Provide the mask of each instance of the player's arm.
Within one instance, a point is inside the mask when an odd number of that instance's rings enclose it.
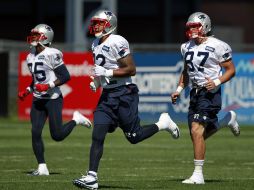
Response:
[[[187,72],[187,66],[188,65],[184,64],[184,69],[181,74],[179,79],[178,86],[175,92],[171,94],[171,99],[173,104],[175,104],[180,95],[181,91],[188,85],[189,81],[189,76]]]
[[[220,79],[221,83],[224,83],[228,81],[235,76],[235,67],[232,61],[232,59],[228,60],[224,62],[223,62],[220,64],[222,68],[226,69],[225,70],[224,74],[220,77],[219,76],[219,81]]]
[[[221,63],[220,64],[221,67],[224,68],[225,71],[222,76],[221,75],[218,79],[212,80],[210,78],[206,78],[207,80],[207,82],[205,86],[206,86],[207,90],[212,90],[214,89],[221,84],[222,84],[228,81],[233,77],[234,77],[235,73],[235,67],[232,61],[232,59],[228,59],[230,60],[227,60]]]
[[[55,86],[59,86],[63,84],[64,84],[70,80],[70,76],[69,72],[64,64],[61,65],[54,70],[55,74],[57,78],[54,82]]]
[[[134,76],[136,73],[136,67],[133,59],[131,55],[132,54],[128,54],[128,55],[118,60],[118,62],[119,68],[114,70],[113,72],[113,76],[118,77]]]

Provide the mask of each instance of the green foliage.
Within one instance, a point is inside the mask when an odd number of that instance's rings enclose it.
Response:
[[[185,185],[181,184],[182,180],[190,176],[193,170],[193,154],[192,145],[187,127],[181,126],[181,139],[175,140],[166,132],[160,132],[153,137],[136,145],[129,144],[119,129],[114,133],[107,136],[103,158],[100,164],[99,177],[99,181],[100,189],[130,189],[137,190],[158,189],[187,190],[193,189],[202,190],[244,190],[253,189],[254,185],[254,180],[253,176],[254,172],[254,127],[242,127],[241,133],[240,137],[234,137],[231,133],[229,129],[223,129],[217,134],[207,141],[207,154],[204,169],[206,185]],[[26,175],[38,166],[33,154],[31,144],[30,123],[24,122],[20,122],[0,119],[0,190],[10,189],[27,190],[52,190],[79,189],[72,185],[72,180],[84,174],[88,166],[89,152],[91,140],[91,130],[78,126],[74,130],[72,134],[62,142],[54,142],[50,136],[48,126],[45,126],[43,134],[45,146],[45,156],[51,176],[42,176],[36,177]]]

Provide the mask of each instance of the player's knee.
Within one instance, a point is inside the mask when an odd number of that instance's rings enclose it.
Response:
[[[31,132],[32,134],[32,139],[36,139],[41,138],[42,131],[41,133],[41,131],[36,129],[37,128],[32,128]]]
[[[137,138],[127,138],[130,143],[132,144],[136,144],[140,142]]]
[[[132,144],[136,144],[140,142],[140,137],[135,133],[130,134],[132,133],[125,133],[125,135],[128,141]]]
[[[93,135],[92,137],[92,141],[100,144],[103,144],[105,137]]]
[[[58,142],[63,140],[64,139],[62,135],[54,134],[51,135],[51,136],[53,140]]]
[[[191,136],[194,138],[198,138],[203,136],[204,131],[204,127],[199,125],[199,124],[195,125],[192,125],[191,132]]]

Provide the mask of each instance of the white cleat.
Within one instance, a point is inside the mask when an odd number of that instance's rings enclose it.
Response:
[[[165,130],[171,133],[171,134],[174,139],[178,139],[180,136],[180,131],[177,125],[173,122],[168,113],[162,113],[160,117],[158,122],[156,123],[155,123],[159,128],[161,130]]]
[[[81,178],[73,180],[73,184],[78,187],[92,190],[97,190],[98,188],[97,175],[94,174],[90,172],[89,171],[85,177],[84,174]]]
[[[233,111],[229,111],[230,119],[228,123],[228,127],[230,128],[232,132],[235,136],[239,136],[240,134],[240,128],[238,123],[236,119],[237,117],[235,112]]]
[[[91,128],[92,126],[92,125],[91,121],[80,113],[81,112],[76,111],[73,113],[73,118],[71,119],[75,121],[78,126],[79,124],[84,126],[88,128]]]
[[[37,176],[44,176],[42,175],[48,176],[49,174],[48,168],[47,168],[46,164],[39,164],[38,169],[34,171],[30,174],[28,175]]]
[[[192,175],[190,178],[186,179],[183,181],[181,182],[184,184],[205,184],[205,182],[203,176],[204,175],[197,175],[199,176]]]

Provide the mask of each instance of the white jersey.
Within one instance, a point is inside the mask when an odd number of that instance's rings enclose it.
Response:
[[[187,69],[192,86],[199,86],[199,87],[203,86],[208,81],[205,77],[209,78],[213,80],[218,79],[222,74],[222,69],[220,64],[232,58],[232,51],[230,46],[226,43],[216,38],[212,37],[208,37],[206,41],[199,45],[196,45],[193,40],[191,40],[181,45],[181,51],[185,64],[187,64]]]
[[[92,44],[92,49],[94,57],[94,64],[102,66],[107,69],[114,69],[112,70],[119,68],[119,66],[117,60],[126,56],[130,54],[129,45],[128,41],[124,38],[122,36],[118,35],[111,34],[103,43],[99,44],[99,39],[95,39]],[[133,82],[132,81],[131,77],[112,77],[108,80],[105,79],[105,77],[101,77],[101,84],[103,88],[114,88],[119,86],[131,84]]]
[[[42,52],[36,55],[35,56],[35,52],[30,52],[32,53],[28,54],[27,59],[26,59],[28,67],[32,75],[34,81],[34,85],[37,84],[47,84],[56,80],[57,78],[54,72],[54,68],[55,69],[61,65],[64,64],[63,61],[63,56],[62,52],[54,48],[52,48],[46,47]],[[59,87],[55,87],[45,92],[39,92],[34,89],[33,95],[38,98],[45,99],[54,99],[58,98],[61,93]]]

